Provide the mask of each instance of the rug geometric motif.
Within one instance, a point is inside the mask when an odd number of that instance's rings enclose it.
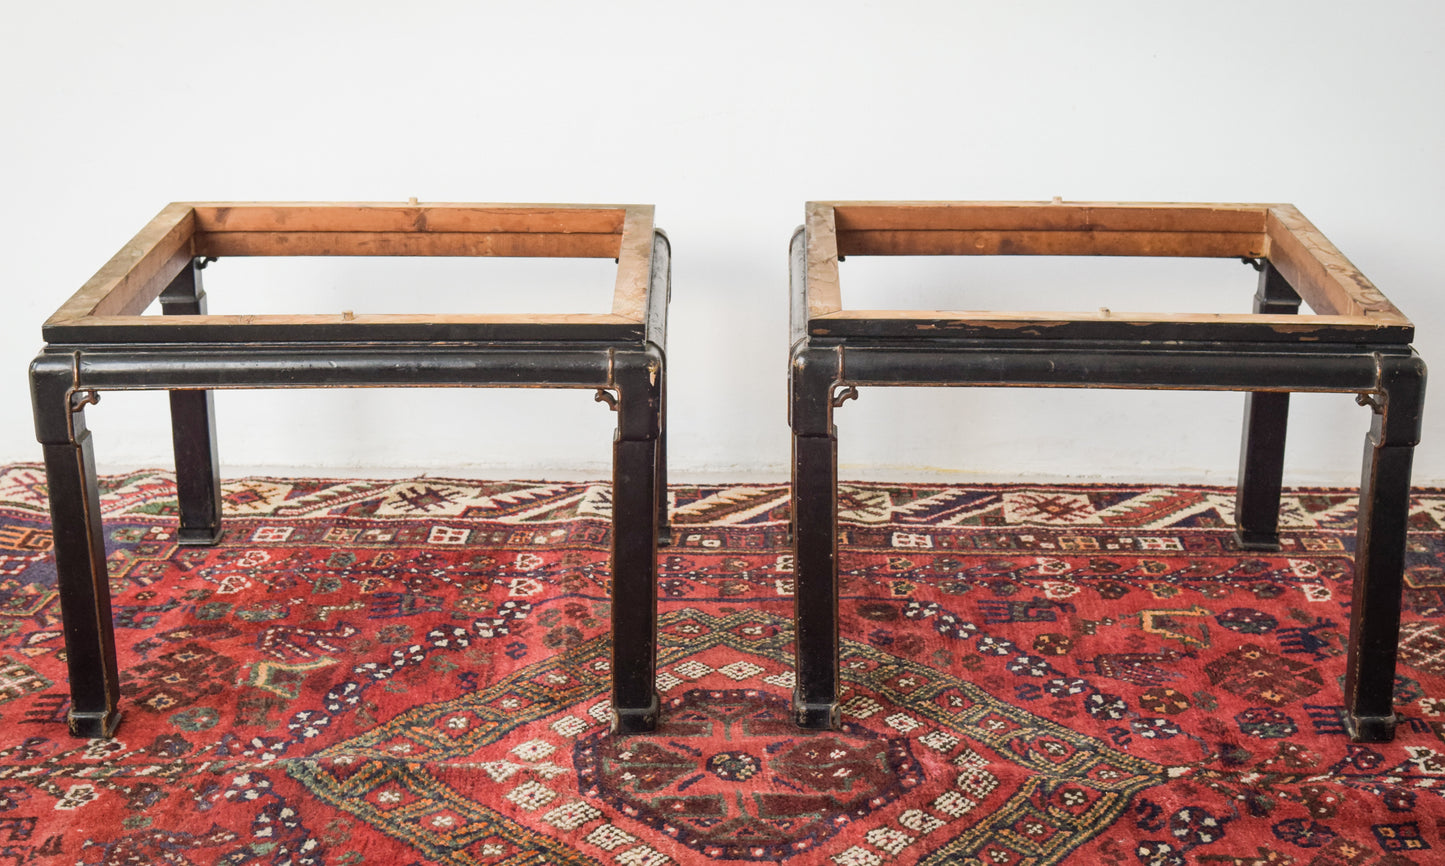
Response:
[[[715,859],[829,863],[829,859],[808,856],[849,822],[881,812],[875,830],[893,856],[933,849],[920,863],[976,857],[999,863],[1004,851],[1024,852],[1032,863],[1053,863],[1119,817],[1134,793],[1166,780],[1166,770],[998,700],[968,683],[851,641],[843,649],[852,709],[839,733],[800,739],[790,724],[787,700],[760,690],[695,688],[716,681],[746,685],[764,672],[787,669],[790,640],[786,621],[747,610],[722,618],[686,608],[664,617],[664,631],[685,623],[688,638],[670,645],[660,660],[664,668],[685,658],[692,688],[665,704],[667,722],[659,736],[613,737],[595,723],[606,712],[608,639],[602,635],[460,699],[415,708],[368,732],[287,766],[316,796],[438,859],[462,863],[501,862],[475,852],[541,850],[562,859],[571,848],[608,850],[616,834],[593,803],[600,798],[660,834]],[[499,809],[482,807],[473,792],[489,784],[497,787]],[[527,828],[537,821],[555,827],[563,847]],[[701,670],[717,659],[733,659],[734,675]],[[875,710],[906,695],[908,710],[885,715]],[[707,785],[711,779],[748,785]]]
[[[1201,486],[843,484],[840,499],[841,730],[806,734],[790,726],[792,573],[786,485],[673,486],[674,544],[659,553],[659,732],[625,738],[608,733],[610,485],[520,481],[251,478],[224,482],[225,538],[211,549],[177,545],[174,483],[169,473],[137,472],[101,479],[124,717],[115,740],[77,741],[66,734],[67,674],[49,542],[43,472],[28,464],[0,468],[0,779],[0,863],[129,864],[581,863],[626,866],[708,862],[904,866],[918,863],[1279,864],[1431,864],[1445,843],[1445,492],[1413,492],[1395,702],[1401,722],[1393,744],[1352,745],[1343,736],[1341,691],[1357,503],[1353,490],[1288,489],[1282,504],[1282,551],[1242,552],[1231,544],[1233,491]]]

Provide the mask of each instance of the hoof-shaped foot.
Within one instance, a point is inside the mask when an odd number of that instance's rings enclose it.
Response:
[[[1398,716],[1393,713],[1387,716],[1359,716],[1347,711],[1345,719],[1346,730],[1351,741],[1373,743],[1388,742],[1394,739]]]
[[[1281,547],[1278,533],[1259,532],[1236,529],[1233,536],[1236,546],[1240,549],[1246,550],[1278,552]]]
[[[108,739],[112,737],[120,722],[121,714],[119,710],[108,710],[110,711],[78,713],[72,711],[67,716],[67,725],[72,736],[90,739]]]
[[[812,730],[824,730],[837,729],[841,723],[841,712],[839,704],[835,702],[823,703],[810,703],[804,702],[795,697],[793,702],[794,720],[799,727]]]
[[[611,731],[616,734],[632,734],[649,733],[655,731],[658,725],[660,713],[660,698],[654,691],[650,706],[638,708],[614,707]]]
[[[180,528],[177,533],[177,543],[182,546],[212,546],[219,542],[223,534],[222,526],[218,525],[214,527],[200,527]]]

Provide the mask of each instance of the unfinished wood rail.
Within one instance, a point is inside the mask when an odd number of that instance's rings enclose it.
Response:
[[[809,234],[807,292],[811,336],[956,335],[974,337],[1017,334],[1075,337],[1082,333],[1133,338],[1175,339],[1192,333],[1204,338],[1210,333],[1239,333],[1238,326],[1247,327],[1249,339],[1304,340],[1409,343],[1414,326],[1291,204],[1248,204],[1077,203],[1055,202],[816,202],[808,204],[807,229]],[[837,262],[848,255],[1013,255],[1209,257],[1267,259],[1296,290],[1315,315],[1059,312],[854,310],[843,305]]]
[[[484,205],[462,204],[174,203],[162,210],[42,326],[47,342],[159,342],[211,338],[223,328],[231,339],[286,341],[336,335],[383,339],[421,337],[423,324],[434,337],[438,325],[449,340],[476,340],[510,336],[540,326],[572,334],[579,328],[599,340],[642,338],[653,229],[653,207],[645,205]],[[145,316],[141,314],[194,258],[235,256],[503,256],[613,258],[619,262],[610,314],[370,315]]]

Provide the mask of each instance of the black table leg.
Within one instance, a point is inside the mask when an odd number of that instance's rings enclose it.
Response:
[[[1236,497],[1236,521],[1235,540],[1239,547],[1248,550],[1280,550],[1278,527],[1287,421],[1290,396],[1288,392],[1252,392],[1245,395],[1244,425]]]
[[[613,731],[620,733],[640,733],[657,729],[660,702],[656,691],[657,541],[659,536],[658,471],[659,464],[663,360],[658,352],[616,354],[614,374],[618,395],[618,428],[614,444],[612,588],[612,623]]]
[[[37,436],[43,448],[52,525],[53,551],[56,565],[72,703],[67,719],[71,735],[92,738],[111,737],[119,721],[119,683],[104,540],[91,435],[85,425],[83,406],[96,398],[92,392],[72,392],[73,370],[58,357],[36,362],[31,368],[32,388]]]
[[[1396,722],[1393,706],[1394,679],[1400,621],[1412,457],[1420,435],[1426,367],[1417,355],[1407,356],[1377,356],[1381,374],[1380,391],[1368,398],[1375,413],[1366,440],[1360,492],[1349,646],[1344,687],[1347,731],[1355,741],[1381,742],[1393,739]]]
[[[792,489],[792,531],[795,551],[794,568],[796,686],[793,701],[795,720],[801,727],[819,729],[835,727],[840,723],[838,692],[837,466],[837,435],[832,423],[832,391],[837,378],[837,355],[833,352],[810,350],[796,354],[791,365]]]
[[[1252,550],[1279,550],[1278,522],[1289,403],[1289,392],[1251,392],[1246,395],[1240,462],[1237,482],[1235,539],[1240,548]],[[1302,300],[1289,284],[1269,262],[1261,262],[1261,271],[1253,307],[1255,313],[1282,314],[1297,313]]]
[[[211,545],[218,541],[222,533],[219,470],[212,393],[200,390],[173,390],[169,392],[180,518],[178,540],[181,545]],[[202,315],[206,313],[206,303],[198,266],[193,262],[191,267],[183,269],[161,295],[159,299],[165,315]]]
[[[672,531],[669,512],[667,458],[667,377],[664,364],[660,376],[660,424],[657,445],[656,494],[657,504],[657,537],[659,546],[669,546],[672,541]]]

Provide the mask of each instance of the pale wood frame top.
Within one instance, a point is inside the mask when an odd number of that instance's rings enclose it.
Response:
[[[420,335],[429,324],[449,334],[527,333],[528,326],[576,331],[578,339],[641,339],[645,332],[654,226],[652,205],[574,205],[407,203],[209,203],[173,203],[162,210],[42,326],[48,342],[80,342],[185,340],[194,334],[214,334],[225,328],[242,328],[247,338],[264,340],[268,333],[296,332],[298,327],[319,326],[317,332],[363,340],[372,332],[411,328]],[[174,316],[140,315],[197,256],[513,256],[613,258],[619,261],[610,314],[511,314],[489,315],[374,314],[218,316]]]
[[[948,336],[952,333],[1043,333],[1099,323],[1110,334],[1148,335],[1151,330],[1175,335],[1197,330],[1202,338],[1218,339],[1219,326],[1246,325],[1252,338],[1328,341],[1406,343],[1413,338],[1413,324],[1291,204],[1055,202],[809,202],[806,219],[806,287],[810,336]],[[1315,315],[1059,312],[848,310],[842,306],[838,260],[849,255],[1087,255],[1266,258],[1300,295]]]

